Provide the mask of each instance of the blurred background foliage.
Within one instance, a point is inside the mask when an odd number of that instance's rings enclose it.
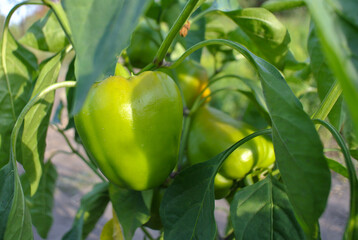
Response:
[[[227,78],[212,85],[212,90],[230,87],[235,90],[231,91],[222,91],[214,95],[211,102],[212,106],[221,109],[225,112],[238,119],[245,121],[258,128],[266,127],[267,123],[254,104],[248,100],[246,96],[237,91],[237,89],[244,91],[249,91],[246,85],[234,78]],[[309,57],[307,47],[307,42],[309,31],[310,18],[305,7],[301,7],[290,10],[274,13],[281,23],[285,25],[290,35],[291,41],[289,44],[289,48],[296,60],[303,63],[309,63]],[[227,48],[227,54],[216,54],[215,48],[208,48],[203,51],[201,59],[201,64],[207,69],[209,76],[213,76],[216,72],[222,72],[216,76],[221,76],[229,74],[235,74],[254,81],[259,87],[259,81],[254,71],[245,58],[238,54]],[[316,109],[320,102],[317,95],[316,86],[309,68],[304,67],[300,69],[283,68],[282,72],[291,88],[296,95],[301,101],[308,114],[311,114]],[[17,39],[21,38],[29,27],[37,20],[44,16],[49,9],[46,7],[34,7],[24,6],[19,9],[19,13],[15,15],[10,25],[11,31]],[[237,26],[234,22],[225,16],[221,16],[208,14],[206,17],[207,27],[205,39],[220,38],[230,38],[230,34],[234,31]],[[6,13],[3,9],[11,9],[8,7],[22,1],[16,0],[2,0],[0,4],[0,30],[2,35],[2,31]],[[263,0],[238,0],[239,5],[243,8],[250,7],[260,7],[265,1]],[[36,52],[39,61],[46,58],[45,53]],[[172,54],[174,60],[177,55],[174,50]],[[179,52],[184,50],[179,48]]]

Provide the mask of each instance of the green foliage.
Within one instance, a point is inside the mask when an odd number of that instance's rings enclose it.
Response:
[[[54,93],[52,92],[35,104],[31,110],[27,114],[24,120],[24,125],[21,139],[22,143],[21,146],[22,154],[19,158],[26,172],[27,178],[31,186],[31,196],[36,192],[42,173],[42,168],[46,142],[47,129],[49,125],[49,120],[54,99]],[[60,71],[61,63],[64,53],[60,52],[42,66],[40,72],[33,89],[31,98],[34,97],[47,87],[56,82]]]
[[[122,0],[109,0],[103,1],[89,0],[79,0],[75,1],[69,0],[64,0],[63,3],[69,22],[72,34],[72,40],[76,53],[75,71],[78,83],[76,90],[73,113],[77,113],[80,109],[92,84],[96,81],[102,80],[104,75],[112,75],[116,60],[121,51],[129,45],[130,36],[138,22],[139,18],[148,5],[149,1],[139,0],[126,1]]]
[[[110,193],[110,198],[119,221],[123,228],[123,232],[125,239],[132,239],[133,236],[136,229],[148,221],[150,217],[148,206],[145,203],[145,199],[141,192],[119,188],[112,184],[111,184],[109,189]]]
[[[48,233],[52,225],[53,221],[52,211],[53,207],[54,199],[54,193],[56,185],[57,175],[58,177],[57,171],[55,167],[50,160],[46,162],[43,168],[43,172],[41,178],[38,189],[33,197],[29,200],[31,204],[30,212],[33,225],[36,227],[37,231],[42,238],[46,239]]]
[[[81,200],[81,204],[79,210],[78,210],[71,229],[65,234],[63,238],[64,240],[71,239],[85,239],[89,233],[90,233],[108,205],[109,199],[108,183],[99,183],[93,187],[92,191],[83,196]]]
[[[0,63],[0,100],[0,110],[1,114],[0,125],[0,132],[1,136],[0,143],[0,167],[4,166],[9,159],[10,141],[10,136],[16,120],[22,109],[29,99],[31,92],[34,77],[38,67],[36,58],[33,54],[17,43],[10,33],[5,34],[7,38],[4,42],[4,36],[1,42],[2,49]]]
[[[117,63],[128,73],[128,78],[146,71],[180,72],[176,69],[185,58],[190,58],[201,64],[208,73],[209,80],[199,87],[193,81],[193,106],[183,109],[184,121],[176,168],[156,190],[136,191],[116,186],[104,178],[97,166],[97,160],[90,154],[85,156],[66,139],[72,153],[77,155],[103,181],[94,185],[93,190],[84,195],[71,227],[62,239],[85,239],[94,228],[109,203],[113,205],[113,217],[103,228],[100,239],[132,239],[138,227],[152,240],[146,228],[159,229],[162,239],[320,239],[319,219],[325,210],[330,189],[330,169],[347,178],[350,185],[350,212],[343,239],[357,239],[358,227],[358,182],[352,157],[358,159],[358,112],[355,107],[358,100],[358,29],[357,0],[281,0],[257,1],[215,0],[163,0],[159,1],[131,0],[66,0],[58,1],[45,0],[23,3],[17,6],[29,4],[44,4],[50,9],[44,16],[29,27],[23,37],[16,39],[9,29],[9,21],[15,8],[6,18],[1,42],[0,70],[0,239],[33,239],[33,226],[42,238],[46,238],[52,226],[53,219],[52,212],[57,175],[56,166],[49,160],[44,159],[47,131],[54,101],[54,90],[60,87],[77,87],[67,90],[67,104],[61,103],[56,110],[57,123],[62,122],[58,115],[65,107],[70,114],[66,129],[56,128],[61,133],[75,127],[72,115],[80,110],[92,84],[114,74]],[[187,143],[193,116],[204,104],[209,104],[262,130],[245,137],[212,159],[188,167]],[[256,136],[271,133],[276,161],[272,166],[252,169],[243,175],[243,179],[230,182],[225,194],[230,205],[226,235],[222,237],[215,220],[214,179],[228,155],[238,147]],[[345,166],[325,156],[323,142],[330,142],[330,138],[321,140],[317,130],[322,123],[332,134],[344,154]],[[152,121],[145,121],[146,127],[140,130],[129,127],[128,131],[141,131],[142,137],[152,143],[153,133],[144,135],[157,127]],[[125,139],[122,145],[139,143],[134,147],[141,148],[139,140]],[[188,33],[186,37],[180,36],[179,31],[185,23]],[[63,75],[67,81],[56,83],[61,70]],[[169,118],[159,118],[162,122],[174,126]],[[25,170],[20,179],[17,164]],[[149,222],[154,216],[163,225]],[[63,68],[65,58],[70,62],[69,68]],[[102,137],[96,144],[109,144]],[[98,117],[111,121],[110,114]],[[132,176],[134,180],[146,177],[144,173],[139,176]],[[143,91],[143,102],[147,97],[148,91]],[[136,36],[139,32],[144,33],[139,41]],[[74,128],[77,144],[81,142]],[[118,106],[110,106],[114,111],[118,111]],[[43,61],[43,55],[52,56]],[[164,198],[155,195],[164,192]],[[139,30],[142,25],[146,25],[145,30]],[[109,154],[110,148],[101,154]],[[149,114],[145,109],[138,112]],[[331,124],[324,121],[327,116]],[[214,131],[225,131],[219,127]],[[189,64],[184,68],[194,67]]]
[[[314,24],[312,24],[308,41],[308,48],[310,56],[311,62],[311,69],[317,83],[318,94],[322,102],[325,97],[335,81],[335,78],[330,68],[327,64],[327,61],[323,54],[322,50],[321,45],[318,38],[317,39],[316,30]],[[328,117],[333,125],[338,129],[339,129],[341,125],[342,105],[342,96],[337,102],[336,102],[331,111]]]
[[[357,29],[358,25],[358,21],[356,16],[353,12],[358,7],[358,3],[355,1],[341,1],[339,0],[333,1],[328,4],[325,1],[320,0],[316,1],[305,1],[316,27],[317,35],[321,42],[321,45],[328,64],[334,75],[339,81],[343,89],[343,93],[355,126],[356,134],[358,131],[358,111],[356,111],[356,104],[358,100],[358,63],[355,58],[358,56],[358,47],[354,42],[358,37],[358,33]]]
[[[55,53],[65,48],[68,44],[68,40],[64,32],[55,15],[52,11],[49,11],[45,17],[40,19],[31,26],[23,37],[18,41],[24,45],[36,49],[44,51],[47,51]]]
[[[270,177],[270,176],[265,179],[241,190],[236,193],[232,202],[231,203],[231,219],[234,229],[236,237],[240,239],[268,239],[272,240],[283,239],[305,239],[304,234],[298,222],[297,221],[290,202],[283,184],[274,177]]]

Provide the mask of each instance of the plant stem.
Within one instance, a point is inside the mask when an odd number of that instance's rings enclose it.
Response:
[[[338,81],[336,80],[333,84],[323,100],[320,105],[318,109],[313,115],[311,118],[314,119],[318,119],[325,120],[328,115],[340,96],[342,92],[342,89]],[[316,127],[317,131],[320,125],[317,124]]]
[[[143,232],[150,240],[154,240],[154,239],[148,231],[142,226],[140,227]]]
[[[107,180],[97,171],[97,167],[88,160],[80,153],[73,147],[67,136],[64,132],[65,131],[61,129],[57,126],[55,126],[56,130],[62,135],[65,140],[67,144],[70,148],[73,153],[77,155],[80,159],[82,159],[85,164],[92,169],[92,170],[101,180],[105,182]]]
[[[154,62],[155,66],[160,66],[166,55],[169,48],[177,34],[180,30],[189,17],[193,10],[199,0],[189,0],[171,28],[168,34],[162,43],[155,57]]]

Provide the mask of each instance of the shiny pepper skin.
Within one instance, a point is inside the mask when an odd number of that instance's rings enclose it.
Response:
[[[247,125],[234,119],[217,109],[204,105],[194,114],[190,129],[188,141],[188,159],[190,164],[194,164],[208,160],[225,150],[235,143],[254,131]],[[263,136],[259,136],[243,144],[232,153],[228,157],[224,162],[219,171],[220,175],[215,177],[216,197],[222,197],[229,192],[224,190],[229,190],[232,184],[232,180],[242,180],[252,169],[259,168],[266,168],[274,163],[275,157],[272,143],[264,138]]]
[[[182,127],[182,100],[178,89],[174,81],[167,74],[160,72],[143,72],[137,76],[126,78],[119,76],[110,77],[92,87],[82,109],[75,117],[76,127],[85,147],[94,158],[102,173],[112,182],[118,186],[139,191],[148,189],[158,186],[163,183],[176,165]]]

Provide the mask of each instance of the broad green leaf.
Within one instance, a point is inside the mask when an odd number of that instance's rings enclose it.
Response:
[[[80,208],[78,210],[71,229],[64,235],[63,239],[68,240],[79,239],[77,240],[85,239],[89,233],[93,230],[97,222],[104,212],[108,204],[109,200],[108,183],[104,182],[105,183],[100,183],[95,185],[91,191],[82,197],[81,202]]]
[[[329,168],[342,176],[346,178],[348,178],[348,173],[347,169],[343,165],[336,161],[332,159],[328,158],[326,158]]]
[[[268,177],[261,181],[240,190],[236,193],[230,207],[231,220],[234,230],[236,238],[243,240],[259,240],[263,239],[267,240],[290,239],[305,239],[304,233],[296,219],[295,215],[285,190],[285,186],[273,177],[268,176]]]
[[[247,8],[234,11],[222,12],[229,17],[239,26],[260,52],[259,56],[282,69],[283,66],[283,60],[288,51],[288,45],[290,42],[290,37],[288,32],[286,28],[272,13],[267,10],[263,8]]]
[[[327,164],[323,155],[323,147],[319,137],[308,115],[304,112],[301,104],[297,99],[279,72],[270,64],[254,56],[254,61],[259,73],[266,102],[272,122],[273,132],[273,141],[277,164],[287,189],[287,194],[304,230],[309,237],[316,238],[318,233],[316,226],[319,218],[325,209],[327,200],[329,194],[331,177]]]
[[[136,229],[148,221],[150,217],[150,213],[148,208],[145,203],[141,192],[136,191],[132,190],[123,189],[111,184],[109,188],[110,196],[111,201],[116,214],[121,225],[123,230],[123,234],[126,239],[132,239],[133,236]]]
[[[21,162],[24,168],[31,187],[31,195],[33,195],[36,191],[42,175],[42,168],[46,143],[46,136],[55,93],[51,92],[42,99],[36,103],[26,115],[24,121],[24,126],[22,134],[22,143],[21,147],[22,157]],[[61,61],[64,55],[63,52],[56,55],[43,65],[33,90],[31,98],[34,97],[47,87],[56,82],[58,77],[61,65]]]
[[[296,214],[302,227],[309,238],[316,238],[318,235],[317,223],[326,206],[327,200],[329,194],[331,177],[330,172],[323,154],[323,147],[317,132],[309,116],[305,113],[301,104],[292,91],[279,71],[271,64],[253,54],[241,45],[234,42],[222,39],[208,40],[196,45],[180,57],[182,58],[204,45],[215,44],[221,44],[232,48],[243,54],[256,70],[260,79],[267,107],[272,123],[272,134],[277,164],[287,189],[287,193]]]
[[[32,48],[55,53],[63,49],[69,43],[65,34],[54,13],[50,10],[46,15],[46,16],[37,21],[28,29],[26,33],[19,41],[22,44]]]
[[[265,2],[260,6],[272,12],[279,11],[287,10],[303,6],[305,5],[304,0],[270,0]]]
[[[37,61],[34,55],[17,43],[11,34],[8,34],[6,43],[1,40],[0,45],[4,47],[0,55],[0,113],[0,167],[4,166],[10,158],[10,137],[12,129],[19,114],[29,99],[31,92],[33,78],[37,70]],[[2,62],[4,58],[6,62]]]
[[[149,5],[151,1],[139,0],[133,0],[129,1],[119,0],[104,0],[100,1],[94,0],[64,0],[62,2],[67,15],[72,34],[73,44],[76,51],[76,56],[75,71],[78,84],[76,90],[73,113],[77,112],[80,110],[90,88],[95,81],[103,80],[104,75],[113,75],[113,71],[117,57],[124,48],[128,46],[131,34],[137,24],[139,19]]]
[[[5,209],[5,217],[2,216],[1,224],[5,224],[6,227],[0,225],[0,230],[5,232],[0,232],[0,236],[4,239],[17,239],[32,240],[33,238],[31,219],[31,217],[24,195],[19,176],[17,172],[13,167],[13,163],[10,161],[6,166],[1,169],[0,176],[5,174],[6,178],[4,181],[4,184],[10,184],[4,188],[2,179],[1,184],[1,193],[5,190],[5,195],[1,194],[1,202],[2,204],[6,204]],[[6,214],[8,214],[8,218],[6,220]],[[15,162],[15,159],[11,160]]]
[[[358,2],[354,0],[339,0],[331,1],[317,0],[313,1],[305,0],[306,4],[310,12],[316,27],[316,31],[328,64],[334,75],[339,81],[342,87],[345,100],[349,108],[355,127],[355,132],[358,133],[358,113],[356,105],[358,101],[358,47],[355,40],[358,39],[358,28],[356,10],[358,7]]]
[[[241,44],[248,48],[249,50],[257,55],[260,54],[260,50],[259,49],[256,45],[243,30],[241,27],[237,27],[235,30],[231,31],[228,35],[228,39],[230,40]]]
[[[55,167],[50,160],[44,165],[43,172],[40,183],[38,189],[36,193],[30,200],[31,204],[30,211],[33,224],[36,227],[37,231],[42,238],[46,239],[53,222],[52,210],[54,201],[54,193],[56,186],[57,172]]]
[[[228,39],[235,41],[246,46],[251,51],[278,67],[283,69],[286,54],[288,53],[288,45],[290,42],[290,36],[285,26],[269,11],[263,8],[248,8],[242,9],[236,4],[232,4],[232,1],[215,1],[210,8],[204,11],[206,13],[211,12],[215,12],[223,14],[232,19],[240,28],[230,32]],[[227,26],[223,26],[224,29]],[[226,4],[222,3],[226,2]]]
[[[302,105],[290,89],[282,75],[274,66],[262,59],[254,55],[241,45],[225,40],[215,40],[219,43],[230,46],[243,54],[256,69],[260,78],[266,103],[272,123],[273,141],[277,164],[285,184],[290,201],[302,227],[309,238],[316,238],[318,233],[317,224],[318,220],[325,208],[330,188],[330,172],[323,154],[323,146],[312,122],[308,115],[304,111]]]
[[[327,61],[322,51],[322,47],[321,46],[320,41],[317,37],[316,32],[314,25],[312,25],[311,28],[308,40],[308,49],[311,61],[311,68],[312,72],[317,84],[317,88],[319,97],[322,102],[326,95],[329,91],[336,79],[333,74],[330,67],[328,66]],[[331,123],[338,129],[340,129],[341,122],[342,108],[342,98],[341,96],[333,107],[329,115],[328,116]]]
[[[164,229],[164,238],[173,240],[190,239],[215,239],[216,233],[216,225],[214,215],[215,202],[214,201],[214,180],[215,176],[223,162],[237,147],[256,136],[269,132],[267,129],[250,135],[239,141],[229,148],[208,161],[197,164],[185,169],[177,175],[173,182],[166,191],[162,200],[160,208],[160,214]]]
[[[163,198],[160,209],[160,214],[164,228],[165,239],[177,240],[184,239],[214,239],[216,232],[216,225],[214,217],[214,209],[215,205],[214,198],[214,188],[213,183],[220,164],[220,158],[217,157],[209,161],[195,165],[182,171],[175,179],[172,185],[167,190]]]
[[[0,180],[1,178],[0,185],[0,217],[1,215],[0,222],[0,239],[3,239],[4,237],[5,232],[8,218],[10,211],[13,199],[14,191],[14,173],[11,162],[10,162],[4,166],[0,169]]]

